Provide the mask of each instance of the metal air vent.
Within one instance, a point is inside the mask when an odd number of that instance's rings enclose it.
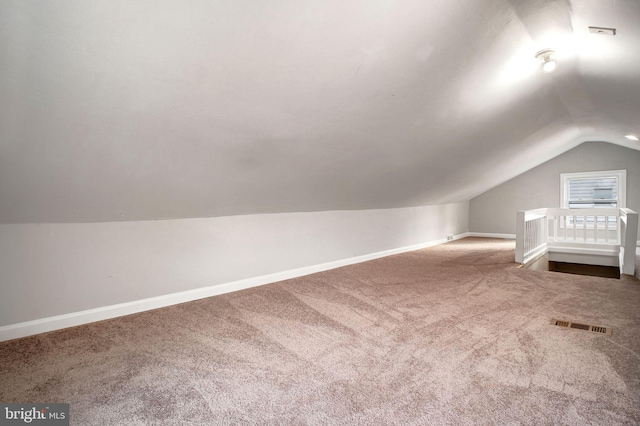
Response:
[[[591,33],[602,35],[608,35],[615,36],[617,31],[615,28],[598,27],[590,26],[589,27],[590,34]]]
[[[551,325],[581,330],[595,332],[593,333],[603,334],[611,336],[612,332],[612,328],[611,327],[592,325],[573,322],[564,320],[552,319]]]

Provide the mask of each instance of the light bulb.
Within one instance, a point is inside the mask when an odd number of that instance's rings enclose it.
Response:
[[[548,73],[554,71],[557,65],[554,59],[555,51],[551,49],[547,48],[540,51],[536,53],[535,57],[542,62],[542,67],[543,71]]]
[[[557,65],[555,61],[551,59],[550,59],[546,61],[545,61],[542,67],[544,72],[551,72],[555,70]]]

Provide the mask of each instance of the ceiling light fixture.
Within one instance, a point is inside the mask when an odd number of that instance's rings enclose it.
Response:
[[[637,141],[640,139],[636,136],[632,134],[626,134],[625,137],[626,138],[630,140]]]
[[[556,69],[557,64],[553,58],[555,52],[551,49],[544,49],[536,53],[535,57],[542,62],[542,67],[543,71],[547,72],[551,72]]]

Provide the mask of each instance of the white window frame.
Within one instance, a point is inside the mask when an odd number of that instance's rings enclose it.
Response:
[[[569,173],[562,173],[560,176],[560,206],[565,209],[569,209],[569,181],[572,179],[586,179],[590,178],[594,179],[604,177],[617,177],[617,200],[618,208],[626,208],[626,170],[608,170],[606,171],[579,172]],[[594,217],[590,221],[588,216],[585,216],[583,220],[587,220],[586,224],[582,224],[582,220],[578,219],[576,224],[573,223],[574,216],[566,216],[564,220],[559,224],[561,228],[567,227],[567,228],[586,225],[587,229],[595,229],[593,228],[604,229],[607,227],[611,230],[617,230],[617,219],[612,216],[605,218],[606,224],[602,221]],[[573,208],[577,211],[581,208]]]
[[[594,178],[609,177],[613,176],[617,178],[618,186],[617,190],[618,200],[618,208],[626,208],[626,170],[611,170],[607,171],[578,172],[572,173],[560,173],[560,204],[561,208],[569,208],[568,191],[568,184],[570,179],[577,179]]]

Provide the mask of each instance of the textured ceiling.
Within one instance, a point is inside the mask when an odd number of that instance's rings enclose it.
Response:
[[[45,222],[82,222],[216,216],[278,212],[379,208],[437,204],[467,200],[583,142],[595,139],[640,149],[640,144],[621,137],[626,132],[640,133],[640,8],[639,0],[520,0],[428,1],[352,0],[196,1],[84,0],[45,2],[34,0],[0,1],[0,223]],[[558,68],[553,74],[542,74],[533,54],[547,46],[558,50]],[[616,37],[589,34],[588,25],[618,28]]]

